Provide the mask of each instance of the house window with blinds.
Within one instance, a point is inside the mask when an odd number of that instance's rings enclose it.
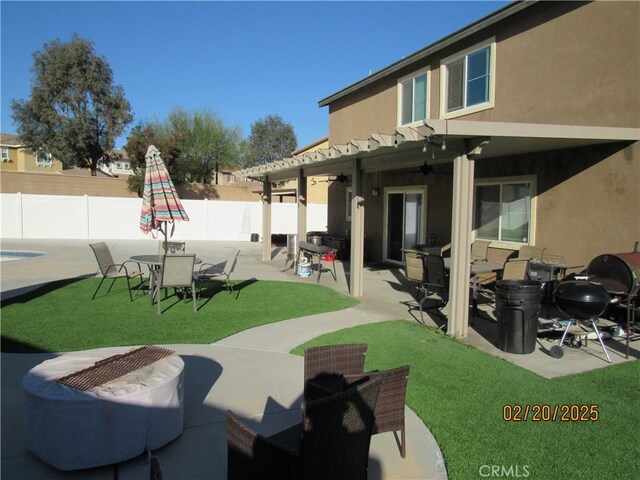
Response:
[[[408,125],[426,119],[428,114],[427,103],[427,96],[428,74],[424,71],[401,79],[398,83],[398,103],[399,107],[398,118],[398,125]]]
[[[474,214],[474,222],[475,238],[505,242],[528,244],[532,236],[532,213],[535,207],[534,194],[535,185],[533,180],[523,180],[507,179],[502,181],[477,182],[475,189]]]
[[[493,107],[493,91],[495,56],[495,43],[491,43],[475,47],[443,61],[441,70],[443,75],[442,82],[445,86],[443,108],[442,114],[445,119]]]

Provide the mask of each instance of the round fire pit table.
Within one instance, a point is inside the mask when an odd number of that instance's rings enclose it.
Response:
[[[174,354],[88,390],[81,391],[58,382],[59,378],[87,368],[106,358],[131,351],[133,347],[117,347],[71,353],[43,362],[29,371],[23,378],[26,441],[31,451],[45,462],[61,470],[76,470],[117,463],[161,447],[179,436],[183,429],[183,378],[184,362],[178,355]]]

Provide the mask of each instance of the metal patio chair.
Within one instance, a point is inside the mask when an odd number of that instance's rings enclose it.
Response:
[[[113,285],[118,278],[126,278],[128,285],[128,290],[131,302],[134,300],[131,291],[130,278],[140,277],[141,284],[136,288],[136,294],[146,282],[144,278],[140,264],[130,261],[126,261],[118,265],[114,261],[109,248],[105,242],[94,243],[89,245],[93,252],[102,274],[102,278],[97,288],[92,297],[92,301],[94,299],[105,279],[113,279],[108,291],[109,292]],[[137,265],[137,270],[133,270],[129,271],[125,264],[130,263]]]
[[[193,307],[194,312],[197,312],[197,295],[193,273],[195,261],[195,254],[182,255],[180,254],[168,254],[163,257],[163,263],[156,287],[155,291],[158,315],[162,314],[161,305],[162,290],[166,290],[167,288],[182,289],[183,298],[186,300],[186,291],[191,288]]]
[[[233,294],[234,290],[233,285],[230,281],[230,276],[234,269],[240,250],[235,248],[233,248],[230,252],[223,266],[221,267],[217,265],[208,263],[202,264],[198,270],[194,273],[194,277],[198,290],[200,289],[202,284],[204,281],[213,280],[217,278],[222,278],[229,293]]]

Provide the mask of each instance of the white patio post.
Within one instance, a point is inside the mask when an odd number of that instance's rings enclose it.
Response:
[[[266,176],[263,183],[263,194],[262,201],[263,205],[262,212],[262,226],[263,248],[262,261],[271,261],[271,219],[272,185],[268,176]]]
[[[364,173],[361,167],[361,159],[355,159],[352,177],[351,223],[351,241],[350,264],[350,295],[356,297],[361,297],[363,294],[364,240],[364,216],[365,210],[363,194],[363,183]]]
[[[453,167],[453,191],[452,214],[450,287],[450,312],[448,324],[448,334],[463,337],[468,336],[469,294],[471,235],[472,227],[474,181],[474,157],[479,154],[483,146],[489,141],[485,138],[471,140],[464,143],[464,151],[454,159]]]
[[[298,177],[297,215],[297,230],[298,242],[302,241],[306,241],[307,223],[307,178],[304,174],[302,169],[300,169]]]

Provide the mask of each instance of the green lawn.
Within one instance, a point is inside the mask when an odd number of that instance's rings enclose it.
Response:
[[[369,345],[366,366],[368,370],[389,368],[406,364],[411,365],[407,402],[430,429],[442,450],[450,479],[486,478],[491,471],[484,465],[504,467],[502,478],[510,471],[510,477],[537,479],[619,479],[640,478],[640,433],[640,362],[632,362],[577,375],[551,380],[546,379],[426,328],[402,321],[393,321],[351,328],[320,337],[295,349],[293,353],[302,354],[305,347],[326,344],[365,342]],[[503,421],[503,406],[514,405],[597,405],[598,421]]]
[[[60,282],[47,286],[48,292],[42,290],[5,303],[1,311],[2,352],[46,351],[61,352],[119,345],[190,343],[207,344],[252,327],[292,318],[351,307],[359,302],[323,286],[290,282],[260,281],[236,282],[239,293],[237,300],[227,292],[218,281],[198,300],[199,312],[193,313],[191,300],[184,304],[174,296],[162,301],[163,314],[158,317],[155,305],[150,305],[148,295],[139,295],[132,304],[129,299],[125,281],[119,279],[108,294],[108,282],[104,282],[95,301],[91,298],[99,282],[98,277],[72,282]]]

